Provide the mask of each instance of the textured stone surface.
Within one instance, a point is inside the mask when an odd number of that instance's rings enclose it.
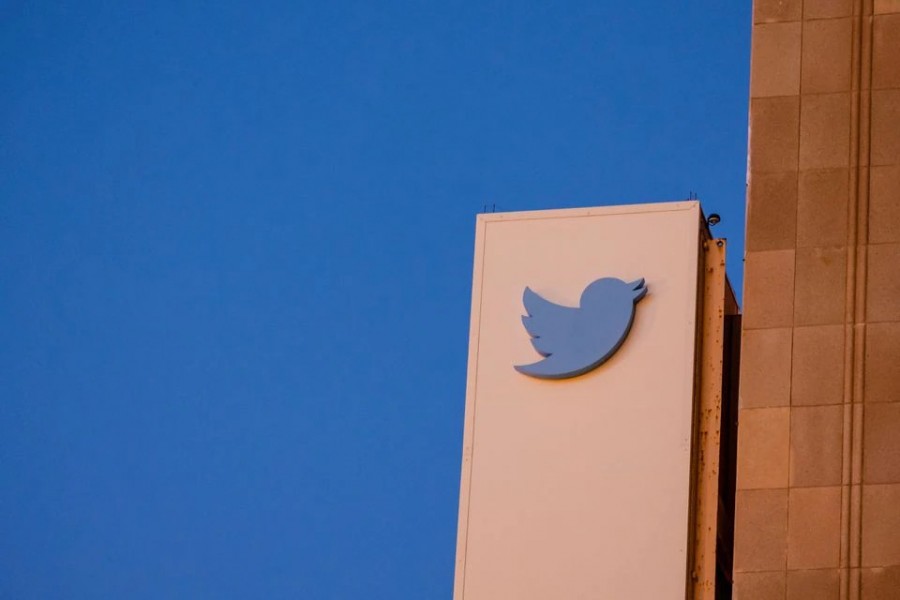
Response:
[[[900,597],[900,567],[878,567],[874,568],[866,568],[861,570],[862,596],[863,600],[898,600]]]
[[[849,169],[835,169],[801,171],[799,178],[797,228],[797,247],[822,247],[843,245],[847,243],[849,189],[850,174]]]
[[[863,482],[868,483],[893,483],[900,482],[900,402],[888,402],[886,403],[870,403],[865,406],[865,425]],[[897,509],[900,513],[900,504]]]
[[[774,488],[787,486],[789,460],[790,410],[786,408],[761,408],[759,409],[741,409],[739,418],[740,434],[738,445],[737,470],[737,483],[738,489]]]
[[[900,243],[900,187],[900,162],[896,165],[879,166],[870,168],[870,188],[869,209],[870,215],[868,221],[870,243]]]
[[[850,91],[852,25],[851,18],[808,21],[803,23],[802,36],[802,94]]]
[[[852,12],[852,0],[806,0],[803,4],[803,20],[826,19],[849,16]]]
[[[738,491],[736,498],[736,514],[734,568],[736,572],[751,571],[767,571],[784,569],[786,556],[787,512],[788,497],[786,488],[776,490],[754,490]]]
[[[787,406],[790,402],[792,361],[792,330],[788,328],[774,328],[770,329],[747,330],[742,337],[740,403],[741,408],[753,408]]]
[[[838,600],[840,593],[840,572],[836,569],[818,569],[814,570],[789,571],[787,575],[786,600]]]
[[[872,106],[871,115],[871,165],[896,165],[900,160],[900,89],[890,89],[888,90],[873,90],[871,97]],[[765,162],[761,156],[761,161]]]
[[[868,252],[867,318],[870,322],[889,321],[900,321],[900,244],[881,244],[869,246]]]
[[[798,173],[794,171],[767,173],[756,173],[751,176],[748,191],[748,206],[747,249],[751,251],[789,249],[795,247],[797,231],[798,195]]]
[[[791,488],[789,496],[788,569],[804,569],[835,568],[839,566],[841,487],[818,487],[816,488]]]
[[[751,572],[735,574],[734,583],[734,600],[785,600],[785,572],[781,570],[772,572]]]
[[[800,20],[802,9],[802,0],[757,0],[753,2],[754,16],[754,22],[759,23],[773,22],[794,21]]]
[[[767,172],[795,171],[798,169],[799,125],[800,109],[798,96],[789,96],[787,97],[759,98],[751,99],[750,112],[751,143],[750,148],[750,168],[752,173]]]
[[[801,56],[800,52],[801,28],[800,22],[794,23],[778,23],[757,26],[753,41],[751,64],[751,87],[755,97],[797,95],[800,90],[800,72]]]
[[[900,401],[900,322],[871,323],[867,327],[865,370],[865,402],[895,402]]]
[[[843,405],[795,408],[791,411],[790,434],[790,486],[832,486],[841,484],[842,461]]]
[[[862,516],[862,567],[880,567],[900,565],[900,483],[891,485],[863,485]]]
[[[794,324],[801,325],[839,324],[843,322],[846,300],[846,249],[842,247],[828,247],[824,248],[803,248],[796,251],[796,279]]]
[[[873,58],[872,87],[876,89],[900,87],[900,13],[875,17],[873,28]]]
[[[843,383],[844,375],[845,345],[845,329],[843,325],[798,327],[793,330],[793,353],[790,396],[792,406],[804,406],[842,403],[844,397]]]
[[[800,146],[799,169],[815,169],[845,167],[849,166],[850,132],[850,104],[851,100],[849,92],[817,95],[804,95],[801,102]]]
[[[747,254],[745,261],[744,312],[743,326],[748,329],[791,326],[793,322],[793,295],[795,254],[793,250],[780,251],[752,252]]]

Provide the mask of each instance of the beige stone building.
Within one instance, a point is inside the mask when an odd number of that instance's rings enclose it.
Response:
[[[900,0],[755,0],[753,18],[746,248],[734,559],[735,597],[742,600],[851,599],[879,600],[900,598]]]

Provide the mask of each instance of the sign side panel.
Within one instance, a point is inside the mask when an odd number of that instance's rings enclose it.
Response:
[[[471,307],[467,370],[467,378],[460,490],[456,558],[454,584],[454,600],[462,600],[465,577],[467,532],[472,459],[473,455],[474,422],[475,416],[475,396],[481,301],[485,240],[485,220],[479,215],[476,221],[475,247],[474,251]]]

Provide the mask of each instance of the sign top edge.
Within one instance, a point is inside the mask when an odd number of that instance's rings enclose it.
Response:
[[[700,210],[700,202],[696,200],[684,201],[632,204],[626,204],[590,207],[520,211],[487,213],[477,214],[477,220],[483,222],[493,222],[528,219],[563,218],[590,216],[619,215],[623,214],[684,211]]]

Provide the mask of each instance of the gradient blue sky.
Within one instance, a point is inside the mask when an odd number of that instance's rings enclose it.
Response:
[[[730,275],[739,287],[741,269],[751,2],[391,2],[387,1],[43,2],[0,0],[0,390],[0,597],[14,599],[449,598],[452,590],[474,219],[485,204],[505,211],[683,199],[693,192],[724,220],[715,231],[730,238]]]

